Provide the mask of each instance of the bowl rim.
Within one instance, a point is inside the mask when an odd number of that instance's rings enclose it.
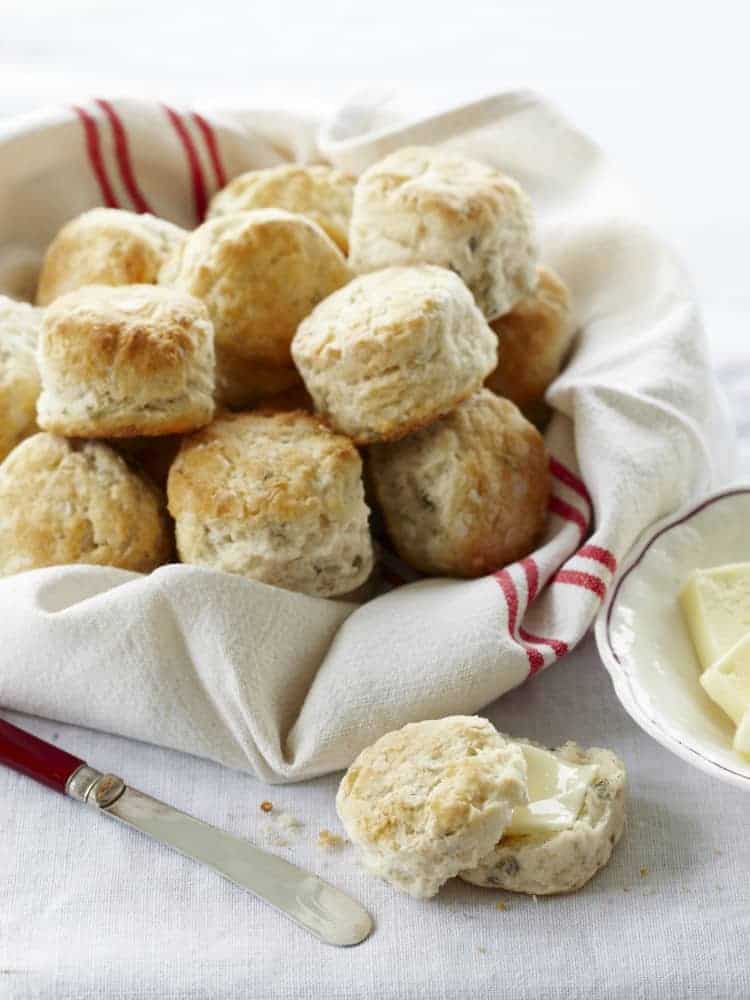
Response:
[[[704,772],[750,792],[750,773],[742,773],[712,759],[655,718],[639,699],[637,683],[615,650],[611,635],[612,617],[624,583],[638,568],[649,551],[666,533],[680,526],[712,505],[741,496],[750,496],[750,485],[741,483],[714,491],[651,526],[636,544],[610,587],[606,598],[596,618],[594,629],[596,644],[603,663],[613,683],[617,697],[631,718],[660,744],[688,763]]]

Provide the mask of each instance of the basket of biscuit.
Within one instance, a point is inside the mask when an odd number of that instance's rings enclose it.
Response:
[[[724,475],[729,456],[707,444],[725,428],[696,309],[679,263],[637,216],[633,201],[600,151],[533,94],[506,94],[445,115],[379,129],[346,115],[321,132],[308,122],[235,112],[201,114],[144,103],[107,101],[18,124],[1,135],[0,316],[0,581],[2,705],[185,749],[274,780],[294,780],[348,765],[367,744],[404,723],[473,712],[569,652],[590,627],[622,558],[645,527]]]

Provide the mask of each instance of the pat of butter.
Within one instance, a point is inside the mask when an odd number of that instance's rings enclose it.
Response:
[[[743,637],[750,631],[750,563],[738,563],[694,571],[680,594],[682,612],[693,642],[702,670],[706,670],[716,661],[725,655]]]
[[[708,668],[700,678],[700,683],[713,701],[717,703],[736,724],[740,724],[745,714],[750,707],[750,634],[746,634],[727,653]]]
[[[544,834],[571,828],[580,813],[586,793],[598,770],[597,765],[577,765],[566,762],[548,751],[529,746],[522,746],[527,765],[528,805],[514,809],[510,825],[505,829],[505,834],[525,835],[538,833]]]

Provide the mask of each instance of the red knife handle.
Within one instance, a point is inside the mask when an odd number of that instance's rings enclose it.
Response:
[[[0,718],[0,763],[5,765],[36,780],[61,793],[65,793],[68,780],[77,769],[86,763],[82,760]]]

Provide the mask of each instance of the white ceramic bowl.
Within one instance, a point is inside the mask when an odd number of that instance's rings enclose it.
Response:
[[[708,697],[699,684],[699,666],[678,605],[678,593],[692,570],[733,562],[750,561],[750,486],[738,486],[713,494],[654,526],[637,546],[631,558],[626,562],[596,621],[596,640],[602,659],[613,680],[619,699],[632,718],[658,741],[687,762],[716,777],[750,790],[750,763],[732,750],[733,724]]]

